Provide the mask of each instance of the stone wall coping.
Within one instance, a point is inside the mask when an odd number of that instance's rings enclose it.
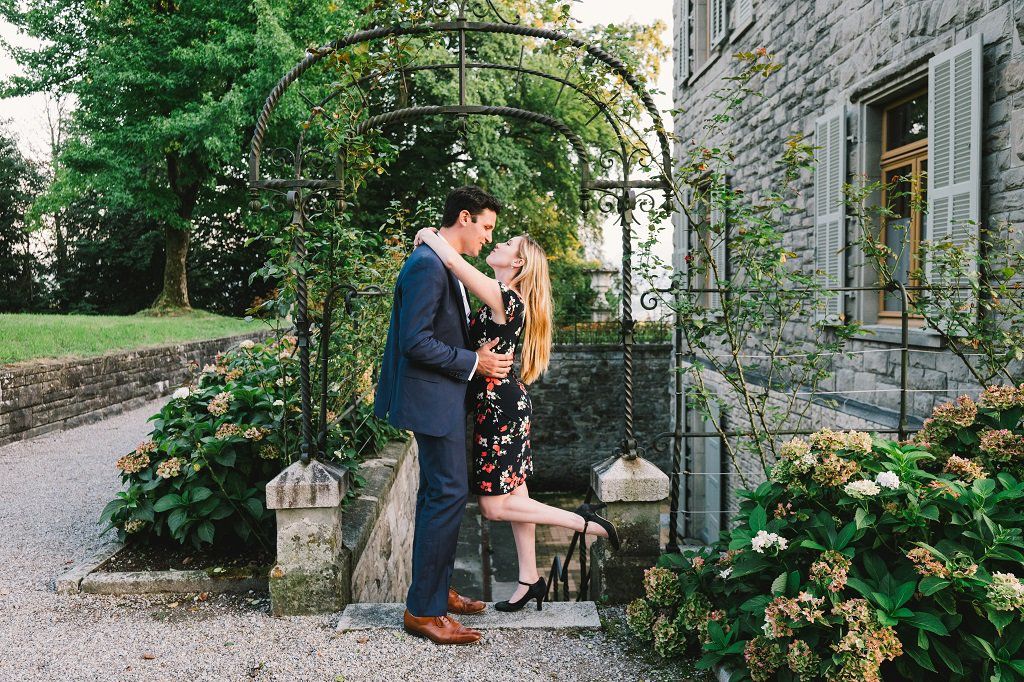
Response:
[[[81,592],[96,594],[133,594],[206,592],[215,593],[243,593],[251,591],[267,591],[267,578],[265,570],[255,571],[240,575],[215,576],[201,570],[163,570],[157,571],[110,572],[109,573],[95,572],[88,574],[81,582]]]
[[[291,464],[266,485],[266,505],[268,509],[295,509],[339,507],[348,490],[348,468],[319,461],[314,459],[307,464],[298,461]]]
[[[592,486],[597,497],[603,502],[652,502],[664,500],[669,495],[669,478],[660,468],[643,458],[628,459],[614,455],[592,467]]]
[[[410,436],[407,442],[392,441],[383,448],[375,460],[368,460],[361,465],[359,471],[366,478],[366,483],[360,491],[360,497],[349,502],[344,509],[345,520],[342,525],[343,545],[349,551],[352,558],[352,566],[356,565],[364,550],[402,464],[407,457],[416,455],[416,442]]]

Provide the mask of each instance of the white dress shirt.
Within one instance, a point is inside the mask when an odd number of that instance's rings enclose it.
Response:
[[[464,284],[456,278],[459,288],[464,308],[464,315],[468,324],[471,312],[470,306]],[[468,380],[471,380],[475,374],[479,360],[479,356],[474,353],[474,365],[470,373]],[[443,235],[439,233],[438,234],[444,239]]]

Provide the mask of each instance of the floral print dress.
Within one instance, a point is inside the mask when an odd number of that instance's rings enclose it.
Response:
[[[509,493],[523,483],[533,471],[529,436],[531,426],[532,404],[524,386],[513,369],[505,379],[475,375],[471,382],[469,394],[472,398],[474,408],[473,459],[473,490],[480,495],[497,495]],[[499,281],[506,320],[505,325],[495,322],[489,306],[482,306],[470,321],[470,340],[478,347],[493,339],[500,339],[493,352],[514,354],[525,324],[525,306],[518,294]]]

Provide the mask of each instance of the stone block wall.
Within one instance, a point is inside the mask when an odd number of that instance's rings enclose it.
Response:
[[[590,483],[591,466],[616,452],[624,434],[624,398],[622,349],[613,345],[561,345],[554,348],[547,374],[528,387],[534,410],[531,439],[535,472],[529,483],[531,489],[549,491],[585,491]],[[671,429],[671,373],[672,351],[669,344],[634,345],[634,425],[639,444],[646,448],[654,436]],[[668,451],[659,455],[649,449],[644,455],[667,472]]]
[[[203,364],[211,361],[217,353],[235,346],[243,339],[267,337],[269,332],[255,331],[244,335],[111,353],[92,358],[46,360],[18,363],[0,367],[0,445],[98,420],[106,416],[132,408],[169,393],[189,375],[189,363]]]
[[[728,182],[750,196],[784,186],[776,161],[789,135],[802,134],[813,145],[815,120],[836,104],[846,104],[846,181],[880,172],[866,140],[879,132],[872,128],[877,94],[924,80],[929,58],[979,33],[983,44],[981,196],[981,224],[1011,223],[1019,230],[1024,224],[1024,14],[1019,3],[1008,0],[908,0],[901,2],[862,0],[755,0],[753,24],[741,31],[732,31],[708,63],[674,86],[674,131],[681,140],[702,139],[702,122],[722,105],[711,95],[725,85],[724,77],[736,72],[732,54],[765,46],[783,69],[757,85],[763,97],[748,97],[722,135],[732,142],[737,155]],[[813,403],[803,426],[867,429],[894,428],[900,397],[899,327],[877,323],[869,292],[854,292],[845,296],[845,317],[865,322],[874,335],[851,344],[852,356],[835,358],[832,379],[819,386],[835,404]],[[943,348],[937,336],[915,328],[911,333],[909,414],[912,422],[928,415],[935,405],[964,393],[976,396],[980,388],[961,361]],[[796,184],[800,195],[791,199],[796,211],[788,217],[785,246],[798,256],[790,261],[809,275],[814,271],[814,175],[807,171]],[[872,286],[877,282],[854,247],[844,250],[846,286]],[[740,458],[739,468],[754,479],[761,475],[761,463]],[[848,219],[846,241],[850,245],[857,237],[858,226]],[[722,485],[732,492],[737,476],[728,474]],[[695,0],[674,0],[677,18],[683,2],[696,6]],[[676,21],[674,46],[679,46],[680,23]],[[727,494],[727,507],[735,509],[735,498]],[[797,326],[793,336],[811,337]],[[729,401],[728,390],[720,383],[720,393]]]
[[[359,471],[367,481],[359,496],[345,506],[342,521],[344,546],[351,554],[351,601],[356,602],[404,602],[411,581],[412,569],[412,547],[416,494],[419,478],[419,466],[415,440],[410,438],[408,442],[392,442],[374,459],[365,461]]]

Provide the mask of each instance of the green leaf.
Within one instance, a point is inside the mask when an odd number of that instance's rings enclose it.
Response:
[[[935,505],[929,505],[920,509],[919,513],[922,517],[937,521],[939,520],[939,508]]]
[[[748,520],[750,529],[753,534],[766,529],[767,521],[767,513],[763,506],[758,505],[750,514],[750,516]]]
[[[989,621],[995,626],[998,633],[1001,637],[1005,627],[1015,619],[1016,611],[998,611],[988,606],[986,613]]]
[[[196,527],[196,533],[200,540],[212,544],[214,537],[214,527],[212,523],[208,521],[203,521]]]
[[[932,647],[938,655],[950,670],[959,675],[963,675],[963,666],[957,653],[938,638],[931,638]]]
[[[858,529],[855,522],[851,522],[842,528],[842,529],[838,534],[833,545],[833,549],[840,551],[847,546],[856,534]]]
[[[787,582],[787,573],[783,572],[778,577],[774,579],[771,585],[771,593],[775,595],[781,595],[785,593]]]
[[[171,493],[159,499],[153,506],[154,511],[159,512],[163,512],[181,506],[183,503],[181,496],[175,493]]]
[[[945,637],[949,634],[947,628],[939,618],[931,613],[923,612],[917,612],[911,617],[903,619],[904,622],[915,626],[919,628]]]
[[[872,525],[876,520],[876,516],[865,509],[860,507],[859,506],[855,513],[855,524],[857,529],[861,529]]]
[[[992,494],[995,491],[996,483],[993,479],[983,478],[985,479],[976,479],[971,487],[972,491],[982,497],[986,497]]]
[[[922,667],[932,672],[937,672],[935,667],[928,652],[917,646],[908,644],[904,648],[904,652],[907,654]]]
[[[188,520],[187,509],[180,507],[173,510],[167,520],[168,527],[174,535]]]
[[[212,495],[213,491],[205,487],[199,487],[191,489],[191,499],[192,503],[196,503],[204,501]]]
[[[925,596],[929,596],[944,589],[951,584],[951,581],[932,576],[928,576],[921,579],[918,589]]]
[[[989,657],[992,661],[998,661],[998,658],[991,644],[987,640],[972,634],[970,637],[976,641],[978,645],[980,645],[982,649]]]
[[[916,589],[916,581],[902,583],[898,586],[893,594],[891,594],[894,609],[897,609],[907,603],[913,595]]]

